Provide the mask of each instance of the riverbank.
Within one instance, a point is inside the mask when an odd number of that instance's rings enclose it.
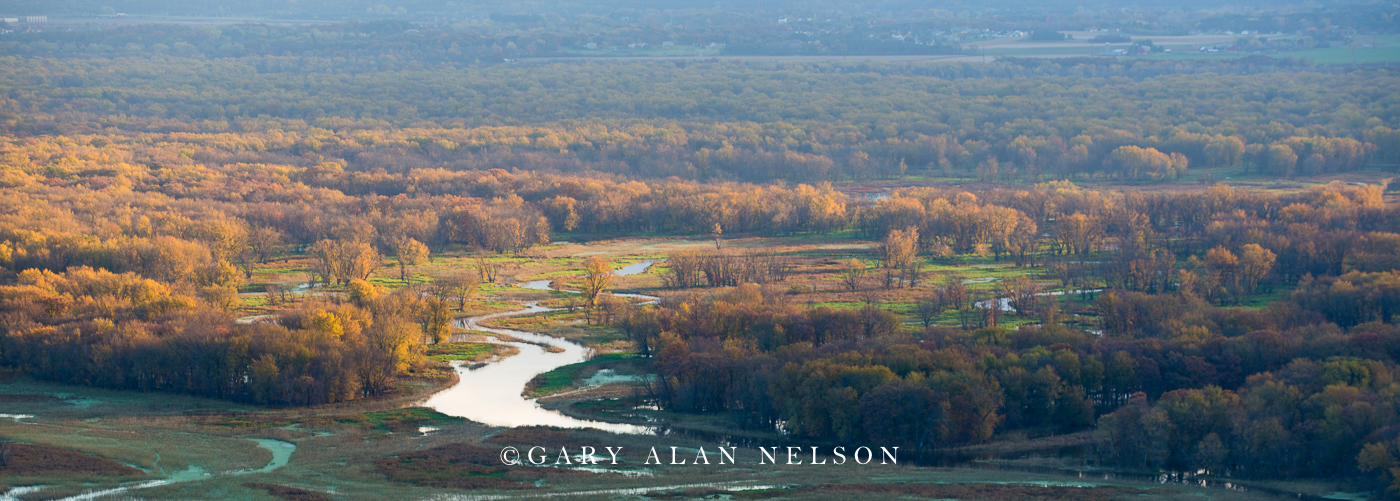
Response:
[[[444,378],[403,379],[405,393],[381,399],[298,409],[258,408],[211,400],[46,384],[0,391],[42,393],[46,397],[15,403],[13,412],[32,415],[34,419],[0,419],[0,434],[92,455],[143,470],[138,482],[162,480],[180,472],[206,472],[209,478],[142,488],[139,496],[151,499],[272,499],[272,492],[304,492],[335,499],[488,499],[533,496],[609,499],[619,496],[682,498],[713,496],[830,499],[880,496],[993,498],[1152,499],[1276,499],[1269,485],[1258,484],[1253,490],[1195,485],[1177,478],[1165,484],[1142,475],[1084,468],[1083,456],[1066,456],[1061,449],[1084,443],[1085,434],[1043,437],[1004,436],[997,442],[950,450],[946,461],[932,466],[902,450],[899,465],[812,465],[810,456],[795,464],[759,464],[758,447],[808,446],[774,431],[743,430],[729,414],[675,414],[651,406],[645,386],[630,384],[650,371],[640,360],[592,359],[590,354],[628,348],[616,327],[589,326],[567,308],[568,292],[495,285],[467,304],[452,341],[492,345],[491,356],[479,350],[455,369],[432,363]],[[498,454],[504,447],[546,447],[555,461],[560,447],[624,447],[633,456],[616,466],[552,465],[547,475],[535,467],[502,465]],[[825,249],[803,243],[791,247],[815,253],[799,262],[797,282],[819,290],[795,289],[794,297],[820,297],[830,307],[847,307],[853,294],[835,290],[820,267],[836,253],[865,251],[847,246]],[[38,486],[66,496],[121,487],[134,480],[53,475],[45,477],[5,478],[5,485]],[[693,464],[700,448],[714,454],[720,445],[738,447],[741,464]],[[256,439],[278,440],[296,446],[279,468],[260,472],[273,457]],[[635,291],[655,291],[661,281],[655,270],[626,277]],[[1007,272],[978,263],[973,278],[1001,279]],[[504,478],[470,490],[452,479]],[[466,416],[426,402],[433,398],[452,399]],[[652,464],[634,454],[657,447],[664,464]],[[552,373],[567,376],[554,383],[529,386],[535,376]],[[550,429],[531,415],[565,420]],[[500,397],[522,407],[522,414],[491,399]],[[686,463],[670,465],[671,446]],[[1310,484],[1302,492],[1312,495],[1328,487]],[[549,357],[540,365],[511,365]],[[639,247],[641,241],[609,246]],[[620,362],[638,366],[623,372]]]

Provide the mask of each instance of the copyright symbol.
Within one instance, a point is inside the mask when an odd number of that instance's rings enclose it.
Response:
[[[519,451],[514,447],[509,446],[502,449],[500,453],[500,458],[504,465],[519,465]]]

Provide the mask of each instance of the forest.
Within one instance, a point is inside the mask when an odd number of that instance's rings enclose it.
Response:
[[[1396,252],[1373,247],[1380,240],[1400,241],[1394,233],[1367,231],[1368,221],[1393,228],[1393,212],[1382,204],[1379,190],[1331,187],[1285,197],[1239,193],[1220,187],[1195,195],[1107,195],[1055,184],[1012,193],[909,190],[859,212],[858,220],[883,237],[883,256],[868,272],[886,277],[854,282],[860,287],[920,287],[917,311],[923,328],[911,332],[897,316],[874,305],[848,310],[803,308],[788,301],[789,291],[753,282],[723,293],[684,295],[621,320],[624,330],[655,357],[660,379],[652,390],[665,404],[687,412],[735,411],[752,427],[781,424],[795,435],[846,441],[865,440],[925,450],[929,444],[981,442],[1006,429],[1049,427],[1063,432],[1092,428],[1101,460],[1127,467],[1227,471],[1238,477],[1321,476],[1355,473],[1363,446],[1394,447],[1381,437],[1397,423],[1394,372],[1400,337],[1393,325],[1400,294],[1393,264],[1371,261]],[[971,252],[976,246],[1003,247],[1002,260],[1022,252],[1038,257],[1026,263],[1076,289],[1109,289],[1085,308],[1101,319],[1102,333],[1065,326],[1059,304],[1033,280],[1008,280],[992,291],[974,291],[961,276],[908,269],[917,252],[950,255]],[[1274,287],[1293,290],[1261,309],[1231,309],[1240,299]],[[951,310],[961,325],[930,325],[929,319]],[[1035,318],[1035,324],[1006,328],[1002,316]],[[1099,252],[1111,240],[1119,249]]]
[[[1400,497],[1400,216],[1393,177],[1400,162],[1400,80],[1393,65],[1331,64],[1258,56],[1225,59],[1001,58],[986,63],[861,60],[546,60],[506,63],[503,59],[565,55],[584,43],[724,43],[724,55],[960,54],[958,43],[869,41],[890,27],[849,20],[813,44],[793,42],[790,24],[755,26],[763,7],[711,23],[632,22],[629,6],[607,14],[496,13],[478,30],[392,20],[311,25],[145,25],[0,34],[0,366],[36,380],[226,400],[261,409],[330,409],[354,402],[384,402],[449,378],[451,368],[431,356],[464,331],[460,319],[501,310],[512,284],[542,280],[551,303],[589,335],[618,337],[609,348],[650,371],[633,390],[657,410],[817,444],[900,446],[926,459],[944,450],[1023,438],[1079,436],[1096,466],[1131,472],[1193,472],[1224,479],[1324,479]],[[690,247],[623,255],[658,263],[641,278],[615,286],[611,260],[546,254],[555,245],[631,240],[683,241]],[[1141,32],[1172,33],[1259,21],[1196,11],[1152,14]],[[1131,16],[1093,11],[1029,23],[1017,14],[985,15],[996,29],[1058,28]],[[1271,17],[1272,29],[1305,30],[1328,10]],[[1352,31],[1367,26],[1360,7],[1331,19]],[[925,32],[952,22],[943,13],[907,21]],[[330,16],[307,1],[278,16]],[[698,21],[703,13],[677,7],[664,15]],[[604,293],[658,295],[654,305]]]
[[[283,2],[256,0],[231,4],[209,0],[114,0],[103,2],[14,0],[9,8],[11,14],[42,14],[77,25],[131,17],[180,17],[214,19],[375,23],[387,21],[460,31],[475,31],[496,34],[545,33],[578,38],[605,46],[673,41],[679,45],[754,43],[777,49],[785,43],[811,43],[813,34],[838,35],[838,40],[855,41],[867,34],[896,32],[930,37],[951,32],[991,30],[1074,30],[1089,26],[1159,35],[1203,31],[1293,32],[1332,28],[1350,30],[1393,32],[1394,4],[1356,0],[1306,4],[1268,0],[1233,0],[1225,4],[1198,0],[1124,5],[1103,2],[1004,0],[991,8],[984,2],[953,0],[931,5],[921,2],[898,0],[874,4],[844,0],[823,0],[793,4],[776,0],[752,2],[721,1],[700,3],[675,1],[639,2],[628,0],[569,0],[554,2],[505,2],[497,0],[458,2],[415,0],[387,3],[365,0]]]
[[[205,161],[286,164],[309,169],[340,169],[349,173],[528,169],[535,172],[604,172],[636,178],[808,183],[965,175],[989,182],[1100,179],[1136,184],[1191,179],[1192,169],[1230,167],[1275,178],[1353,171],[1372,159],[1394,161],[1400,153],[1400,134],[1393,128],[1395,76],[1384,70],[1330,68],[1264,58],[1215,63],[1162,61],[1014,60],[983,65],[725,63],[635,64],[626,68],[637,80],[613,80],[611,65],[554,63],[543,66],[421,70],[393,67],[369,73],[341,71],[330,57],[166,57],[128,64],[123,57],[59,56],[10,58],[0,71],[4,105],[0,127],[19,137],[100,135],[108,148],[132,152],[150,143],[197,143],[200,157],[160,158],[152,152],[136,152],[131,161],[197,165]],[[398,66],[406,62],[386,54],[387,64]],[[375,187],[384,196],[403,187]],[[587,112],[588,122],[570,118]]]

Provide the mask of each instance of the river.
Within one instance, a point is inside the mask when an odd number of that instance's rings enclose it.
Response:
[[[473,368],[463,364],[456,364],[459,383],[430,397],[423,405],[444,414],[460,417],[488,425],[510,427],[540,425],[567,428],[593,428],[617,433],[646,434],[653,432],[651,427],[577,419],[552,410],[545,409],[534,399],[523,396],[524,387],[535,376],[566,365],[583,362],[590,358],[591,349],[565,339],[532,332],[484,327],[479,324],[492,319],[557,311],[531,302],[520,309],[457,320],[455,326],[463,329],[486,332],[513,337],[525,342],[491,341],[513,346],[519,350],[518,354],[498,361]],[[616,272],[619,277],[641,273],[657,261],[648,260],[624,267]],[[516,284],[521,287],[549,291],[548,279]],[[615,294],[649,303],[659,301],[658,297],[635,294]]]
[[[527,342],[498,342],[514,346],[520,350],[518,355],[474,368],[457,365],[459,383],[430,397],[424,405],[444,414],[461,417],[489,425],[508,427],[543,425],[567,428],[591,428],[618,433],[639,434],[676,433],[728,445],[764,446],[763,440],[750,442],[721,434],[712,435],[694,430],[661,430],[651,427],[577,419],[542,407],[534,400],[523,396],[525,385],[537,375],[565,365],[586,361],[590,355],[588,348],[567,340],[533,332],[483,327],[480,323],[492,319],[556,311],[529,301],[520,309],[458,320],[456,325],[462,328],[511,336]],[[1140,475],[1106,471],[1085,472],[1049,467],[1006,466],[988,459],[999,459],[996,455],[977,456],[935,451],[928,457],[920,457],[914,464],[939,467],[965,467],[1064,475],[1081,479],[1071,485],[1100,485],[1100,481],[1131,480],[1162,484],[1193,484],[1208,488],[1239,492],[1251,491],[1313,501],[1321,501],[1321,497],[1262,487],[1245,487],[1227,480],[1202,480],[1191,474],[1167,473],[1156,475]],[[543,497],[581,495],[615,495],[634,494],[683,486],[542,494]],[[618,275],[641,273],[655,262],[647,261],[620,269]],[[515,284],[520,287],[539,290],[550,290],[550,280],[538,280]],[[1078,457],[1085,453],[1078,447],[1070,447],[1048,455]],[[660,298],[644,295],[618,295],[655,303]],[[1059,291],[1041,294],[1049,296],[1066,294]],[[542,345],[557,348],[555,352],[544,349]],[[1011,306],[1003,301],[1003,309]],[[449,496],[442,499],[461,499]],[[1067,291],[1073,293],[1092,291]]]
[[[234,471],[217,474],[207,472],[199,465],[191,465],[186,469],[170,475],[162,479],[131,482],[113,488],[89,490],[80,494],[63,497],[59,501],[86,501],[122,495],[133,491],[178,483],[209,480],[219,475],[242,475],[270,472],[286,465],[296,448],[295,444],[279,440],[258,438],[252,440],[272,454],[272,458],[263,468]],[[35,485],[14,488],[0,493],[0,501],[18,501],[48,488],[42,485]],[[159,461],[159,454],[157,454],[157,464]]]

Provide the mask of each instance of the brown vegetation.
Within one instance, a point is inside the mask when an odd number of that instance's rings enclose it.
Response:
[[[311,491],[294,487],[276,484],[258,483],[249,482],[243,485],[252,488],[261,489],[266,491],[273,496],[291,501],[333,501],[331,497]]]
[[[58,447],[34,444],[9,443],[10,452],[7,460],[0,464],[0,475],[39,475],[56,474],[129,476],[142,474],[141,471],[109,459],[94,456]]]
[[[1110,486],[1091,487],[1046,486],[1030,484],[936,484],[914,483],[852,483],[848,484],[827,484],[796,489],[795,492],[804,495],[871,496],[913,496],[921,498],[952,499],[994,499],[1091,501],[1120,499],[1152,494],[1151,490]],[[747,497],[742,493],[737,493],[738,498]]]
[[[500,458],[500,449],[457,443],[403,454],[398,456],[379,459],[375,463],[378,470],[393,481],[427,486],[460,489],[535,489],[534,481],[548,476],[587,475],[592,473],[557,468],[532,467],[521,465],[503,465]]]
[[[507,429],[487,439],[487,442],[502,445],[518,446],[523,445],[535,445],[552,447],[556,449],[560,447],[575,447],[587,445],[591,446],[597,443],[580,438],[576,432],[559,428],[543,426],[527,426]]]

